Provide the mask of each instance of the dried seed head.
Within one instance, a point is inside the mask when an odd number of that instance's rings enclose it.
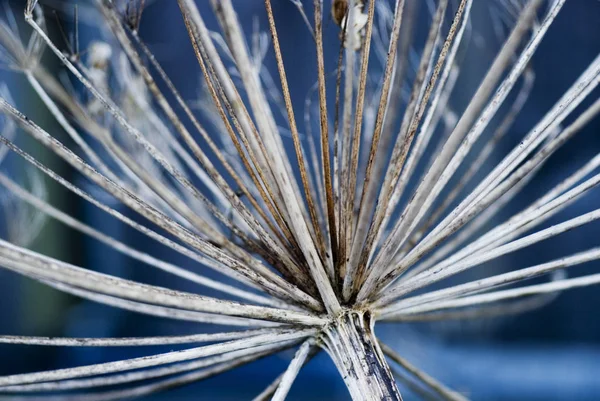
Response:
[[[331,11],[333,19],[337,25],[342,26],[342,22],[347,14],[348,12],[348,0],[333,0],[332,5]]]
[[[104,42],[94,42],[90,45],[89,52],[88,63],[90,68],[99,69],[105,70],[112,55],[112,50],[109,44]]]
[[[13,183],[0,168],[0,226],[0,267],[85,299],[133,312],[200,323],[251,329],[179,336],[128,338],[56,338],[0,335],[0,343],[57,346],[139,346],[211,342],[205,346],[65,369],[0,376],[0,392],[58,391],[90,388],[90,393],[73,394],[70,399],[125,400],[196,381],[303,343],[287,368],[257,399],[284,400],[301,366],[322,349],[333,358],[354,401],[402,400],[385,357],[409,372],[417,385],[443,399],[466,400],[415,367],[376,338],[373,327],[377,321],[405,322],[484,318],[525,312],[544,304],[561,291],[600,283],[600,273],[569,277],[558,270],[600,260],[600,247],[496,275],[468,270],[600,219],[600,208],[548,227],[537,227],[593,188],[600,186],[600,154],[509,219],[497,216],[566,141],[600,112],[600,99],[576,116],[600,82],[600,55],[595,59],[514,148],[492,161],[500,140],[512,127],[533,89],[532,56],[565,0],[556,0],[542,15],[542,0],[495,0],[510,5],[493,30],[504,42],[490,67],[472,78],[477,85],[455,85],[464,73],[480,70],[464,66],[479,50],[459,56],[478,35],[476,27],[485,21],[469,21],[472,0],[437,0],[424,46],[412,43],[414,17],[420,1],[330,0],[331,14],[343,33],[337,74],[335,112],[327,111],[328,98],[322,0],[314,0],[314,28],[305,14],[301,0],[293,0],[315,40],[318,80],[311,94],[318,94],[319,135],[311,134],[310,99],[307,95],[306,134],[300,135],[282,50],[271,0],[264,0],[278,76],[274,78],[263,64],[269,37],[254,32],[249,44],[231,0],[177,0],[205,84],[206,98],[200,107],[213,127],[206,129],[143,40],[126,29],[137,26],[144,0],[95,0],[104,18],[89,14],[106,42],[93,42],[83,63],[58,48],[43,25],[43,13],[36,0],[27,0],[26,19],[35,32],[31,40],[21,44],[16,23],[0,23],[0,62],[6,52],[51,115],[72,139],[67,146],[18,110],[0,84],[0,162],[8,150],[56,183],[102,210],[107,216],[167,248],[156,254],[132,236],[111,236],[51,205],[38,182]],[[185,292],[97,273],[27,249],[36,231],[36,209],[134,260],[203,287]],[[72,167],[94,191],[82,190],[73,176],[63,177],[18,146],[17,127]],[[45,46],[72,74],[61,81],[41,64],[30,68]],[[212,34],[204,20],[204,3],[210,3],[222,32]],[[180,267],[158,257],[165,251],[177,253],[199,266]],[[497,290],[542,275],[551,277],[548,282]],[[289,130],[294,144],[295,162],[282,138]],[[111,206],[116,203],[137,218],[133,219]],[[207,267],[224,277],[203,276]],[[84,94],[74,90],[71,79],[78,81]],[[286,117],[287,126],[280,128],[278,114]]]
[[[368,20],[368,16],[364,12],[364,8],[365,2],[362,0],[356,0],[354,6],[354,14],[352,26],[347,28],[346,26],[349,16],[349,4],[348,0],[334,0],[332,4],[332,16],[337,25],[341,26],[343,33],[345,30],[345,39],[343,34],[340,35],[340,40],[344,40],[344,44],[347,48],[350,43],[346,39],[352,36],[353,38],[352,44],[355,51],[361,50],[362,42],[362,38],[363,32]]]
[[[109,93],[108,76],[109,65],[113,52],[111,46],[105,42],[96,41],[90,44],[87,63],[89,68],[88,75],[93,84],[104,93]],[[92,98],[87,106],[88,110],[92,115],[96,115],[102,111],[103,109],[102,103],[96,98]]]

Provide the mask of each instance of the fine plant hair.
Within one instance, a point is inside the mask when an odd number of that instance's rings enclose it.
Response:
[[[317,64],[302,67],[316,71],[317,81],[306,93],[305,114],[300,117],[288,83],[294,78],[278,35],[284,23],[273,14],[274,0],[263,0],[267,25],[245,34],[233,0],[176,0],[202,78],[200,99],[193,102],[183,97],[139,32],[146,1],[98,0],[59,9],[63,16],[75,16],[72,28],[60,27],[62,40],[54,40],[46,21],[54,1],[26,0],[23,14],[31,35],[25,39],[10,12],[0,24],[1,61],[4,67],[21,74],[65,136],[50,132],[21,112],[5,86],[0,90],[0,164],[10,159],[28,173],[16,177],[0,169],[1,204],[8,228],[0,243],[0,267],[77,297],[140,314],[215,325],[208,333],[134,338],[91,338],[10,336],[0,333],[0,343],[58,347],[126,347],[183,344],[184,349],[109,362],[0,377],[0,399],[118,400],[144,396],[208,378],[274,354],[296,350],[287,368],[253,400],[285,400],[304,364],[323,350],[331,357],[354,401],[403,400],[397,383],[409,383],[427,398],[464,401],[470,395],[450,389],[379,340],[374,331],[378,322],[402,323],[502,317],[546,306],[561,291],[600,283],[600,273],[569,276],[565,269],[600,260],[600,246],[533,265],[473,278],[458,274],[600,219],[600,208],[551,224],[545,223],[600,184],[600,153],[585,161],[524,208],[505,219],[500,212],[526,188],[550,157],[599,114],[600,53],[510,151],[495,161],[497,145],[510,135],[536,80],[532,58],[567,0],[492,0],[499,50],[464,107],[450,107],[473,31],[473,0],[338,0],[290,1],[301,18],[299,35],[308,36]],[[197,284],[197,291],[184,292],[104,274],[32,251],[30,246],[47,218],[55,220],[140,263]],[[46,195],[45,178],[156,243],[189,259],[182,267],[134,244],[107,234],[51,203]],[[69,165],[79,179],[67,179],[21,147],[26,135]],[[80,24],[90,25],[98,38],[83,45],[79,39]],[[416,22],[428,21],[425,40],[417,44]],[[336,37],[323,34],[328,20],[339,27]],[[61,74],[46,66],[41,57],[61,63]],[[211,13],[220,30],[210,30],[204,19]],[[329,55],[324,49],[333,40],[340,51]],[[262,64],[268,56],[276,62],[273,72]]]

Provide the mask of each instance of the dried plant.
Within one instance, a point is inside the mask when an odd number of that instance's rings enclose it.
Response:
[[[497,25],[504,42],[464,110],[451,110],[448,104],[461,70],[461,51],[470,33],[471,0],[437,0],[418,63],[409,64],[417,1],[314,0],[309,11],[306,1],[293,0],[313,37],[317,61],[317,81],[318,109],[306,112],[319,117],[319,132],[300,134],[297,120],[271,0],[264,0],[269,33],[245,37],[231,0],[212,0],[197,6],[193,0],[177,0],[203,78],[205,92],[198,104],[206,115],[198,119],[194,108],[182,97],[138,33],[144,1],[128,1],[125,8],[111,0],[95,0],[95,8],[83,9],[104,34],[80,54],[76,27],[66,50],[51,40],[38,0],[27,0],[24,18],[33,29],[31,38],[23,41],[11,21],[0,25],[4,66],[20,71],[73,144],[70,149],[14,107],[5,90],[0,103],[4,118],[0,154],[14,153],[29,166],[114,218],[198,264],[198,268],[185,269],[105,234],[51,205],[34,181],[31,191],[1,172],[2,191],[39,214],[50,217],[146,265],[180,277],[221,294],[218,298],[148,285],[88,270],[29,250],[31,235],[14,235],[0,241],[0,266],[78,297],[143,314],[216,325],[216,332],[172,337],[120,338],[61,338],[0,336],[1,343],[85,347],[211,343],[177,351],[92,365],[0,377],[0,392],[12,395],[77,390],[59,399],[94,400],[127,399],[196,381],[298,346],[288,368],[254,400],[284,400],[302,366],[319,351],[328,352],[354,400],[402,400],[393,374],[412,377],[429,395],[448,400],[467,399],[424,373],[377,339],[373,328],[378,321],[408,322],[513,314],[544,304],[549,293],[600,283],[600,273],[568,278],[563,269],[600,259],[600,247],[532,266],[432,290],[432,285],[494,259],[599,219],[600,209],[543,228],[543,223],[600,183],[599,154],[524,209],[503,222],[496,214],[527,185],[550,156],[600,112],[600,100],[586,100],[600,81],[600,56],[595,58],[557,102],[507,155],[481,177],[477,173],[489,164],[495,146],[506,135],[530,94],[534,74],[529,62],[566,0],[496,1],[505,18]],[[16,127],[49,149],[99,188],[143,218],[141,223],[114,209],[114,203],[60,176],[17,145]],[[339,26],[339,55],[324,55],[323,20],[329,15]],[[69,72],[69,79],[59,79],[40,62],[43,50],[56,57]],[[269,50],[276,60],[278,80],[261,64]],[[213,11],[222,32],[210,32],[202,17]],[[224,280],[208,279],[202,272],[213,268]],[[285,149],[283,135],[290,133],[294,151]],[[276,125],[280,113],[288,120],[286,129]],[[82,96],[69,83],[74,79],[86,92]],[[549,277],[548,282],[528,283],[533,277]],[[244,327],[245,331],[228,331],[230,326]],[[324,65],[333,58],[338,66]]]

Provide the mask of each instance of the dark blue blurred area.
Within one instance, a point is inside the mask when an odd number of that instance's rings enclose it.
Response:
[[[474,400],[600,400],[600,288],[590,287],[561,294],[556,301],[540,310],[518,316],[494,320],[405,325],[380,324],[377,328],[382,338],[410,361],[457,390],[469,392]],[[216,330],[211,326],[143,316],[61,295],[10,273],[0,271],[0,334],[112,337],[186,334]],[[500,145],[493,161],[498,162],[531,128],[555,102],[600,51],[600,2],[593,0],[572,0],[567,2],[533,59],[536,76],[534,90],[509,137]],[[159,0],[149,5],[144,13],[140,32],[186,99],[196,98],[202,79],[175,1]],[[196,286],[130,260],[96,241],[68,232],[59,238],[52,238],[54,232],[46,229],[37,242],[38,248],[49,242],[60,248],[54,251],[68,260],[94,270],[146,283],[196,292]],[[285,369],[293,353],[287,352],[252,364],[206,381],[147,398],[151,400],[232,400],[251,399]],[[273,4],[297,117],[304,114],[304,98],[316,80],[316,61],[312,39],[293,3],[287,0],[274,0]],[[56,349],[0,345],[0,374],[6,374],[87,364],[170,351],[174,347],[90,349]],[[600,119],[596,119],[555,155],[517,199],[498,217],[499,221],[522,209],[600,151]],[[599,245],[600,225],[596,222],[478,267],[473,277],[525,267]],[[61,207],[102,231],[183,267],[196,268],[186,259],[164,249],[85,202],[63,194]],[[334,366],[323,352],[303,369],[290,394],[289,400],[347,400],[348,394]],[[486,27],[476,25],[485,41],[478,47],[476,38],[464,63],[459,92],[452,104],[460,111],[498,49]],[[232,0],[249,36],[256,22],[262,31],[268,28],[262,0]],[[600,192],[594,189],[582,199],[544,223],[545,227],[592,210],[600,205]],[[338,29],[327,14],[325,51],[328,71],[333,71],[339,47]],[[28,103],[30,96],[17,78],[11,88],[17,104],[32,113],[41,113]],[[208,0],[196,0],[211,29],[218,29]],[[488,0],[483,0],[474,6],[472,17],[486,19]],[[573,268],[573,275],[598,271],[600,262]],[[266,68],[276,77],[274,58],[270,52],[265,59]],[[20,17],[22,7],[18,1],[0,0],[12,6]],[[13,79],[13,74],[0,72],[0,80]],[[312,0],[304,0],[306,10],[312,10]],[[121,207],[114,205],[130,217],[137,218]],[[82,42],[88,40],[86,32],[82,30]],[[285,127],[284,117],[278,116],[279,123]],[[405,399],[413,399],[414,395],[407,391]],[[313,121],[313,131],[318,130],[318,121]],[[307,129],[299,117],[301,131]],[[596,90],[590,97],[600,96]]]

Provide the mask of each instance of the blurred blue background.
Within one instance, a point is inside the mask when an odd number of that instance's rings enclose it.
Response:
[[[490,320],[406,325],[379,324],[378,334],[409,360],[457,390],[466,391],[476,400],[600,400],[600,292],[598,288],[587,288],[561,294],[556,301],[540,310],[508,318]],[[10,273],[0,271],[0,334],[72,336],[131,336],[184,334],[209,330],[205,326],[142,316],[75,299]],[[565,6],[533,59],[536,78],[533,93],[507,139],[499,146],[495,162],[508,152],[571,84],[600,50],[600,2],[593,0],[570,0]],[[141,35],[151,47],[185,98],[192,99],[197,96],[201,78],[175,1],[159,0],[150,3],[143,15]],[[36,250],[96,270],[153,284],[194,291],[195,287],[161,273],[144,268],[97,242],[83,237],[56,224],[48,223],[34,244]],[[251,399],[284,369],[293,354],[288,352],[258,362],[206,381],[146,398],[150,400],[232,400]],[[303,115],[304,98],[316,79],[314,50],[311,38],[296,7],[289,0],[273,0],[274,8],[297,115]],[[87,364],[167,351],[174,348],[120,349],[67,349],[0,345],[0,374],[6,374]],[[521,195],[498,219],[519,210],[600,151],[600,120],[596,119],[553,157]],[[480,268],[486,274],[511,268],[524,267],[599,245],[600,227],[597,222],[491,262]],[[489,26],[491,0],[476,2],[473,11],[474,30],[478,32],[464,61],[459,93],[451,102],[458,111],[463,107],[498,48]],[[349,396],[330,359],[322,353],[302,371],[290,394],[289,400],[346,400]],[[50,198],[57,204],[96,228],[144,249],[153,246],[148,240],[110,219],[93,207],[50,185]],[[0,72],[0,80],[9,82],[15,102],[30,116],[52,128],[52,122],[17,73]],[[256,20],[262,30],[268,28],[262,0],[233,0],[247,33],[251,33]],[[550,220],[544,226],[590,211],[600,205],[600,193],[596,190]],[[336,27],[327,14],[325,51],[332,69],[339,49]],[[218,29],[207,0],[196,0],[212,29]],[[56,160],[40,151],[39,156],[66,175],[73,174]],[[154,254],[184,266],[189,262],[156,248]],[[23,2],[0,0],[0,5],[13,7],[18,18],[22,15]],[[598,270],[600,263],[575,268],[574,275]],[[274,60],[270,52],[264,62],[275,77]],[[82,44],[95,35],[81,25]],[[427,16],[420,14],[418,20],[427,23]],[[305,0],[306,7],[310,12],[312,1]],[[409,391],[405,399],[414,399]]]

